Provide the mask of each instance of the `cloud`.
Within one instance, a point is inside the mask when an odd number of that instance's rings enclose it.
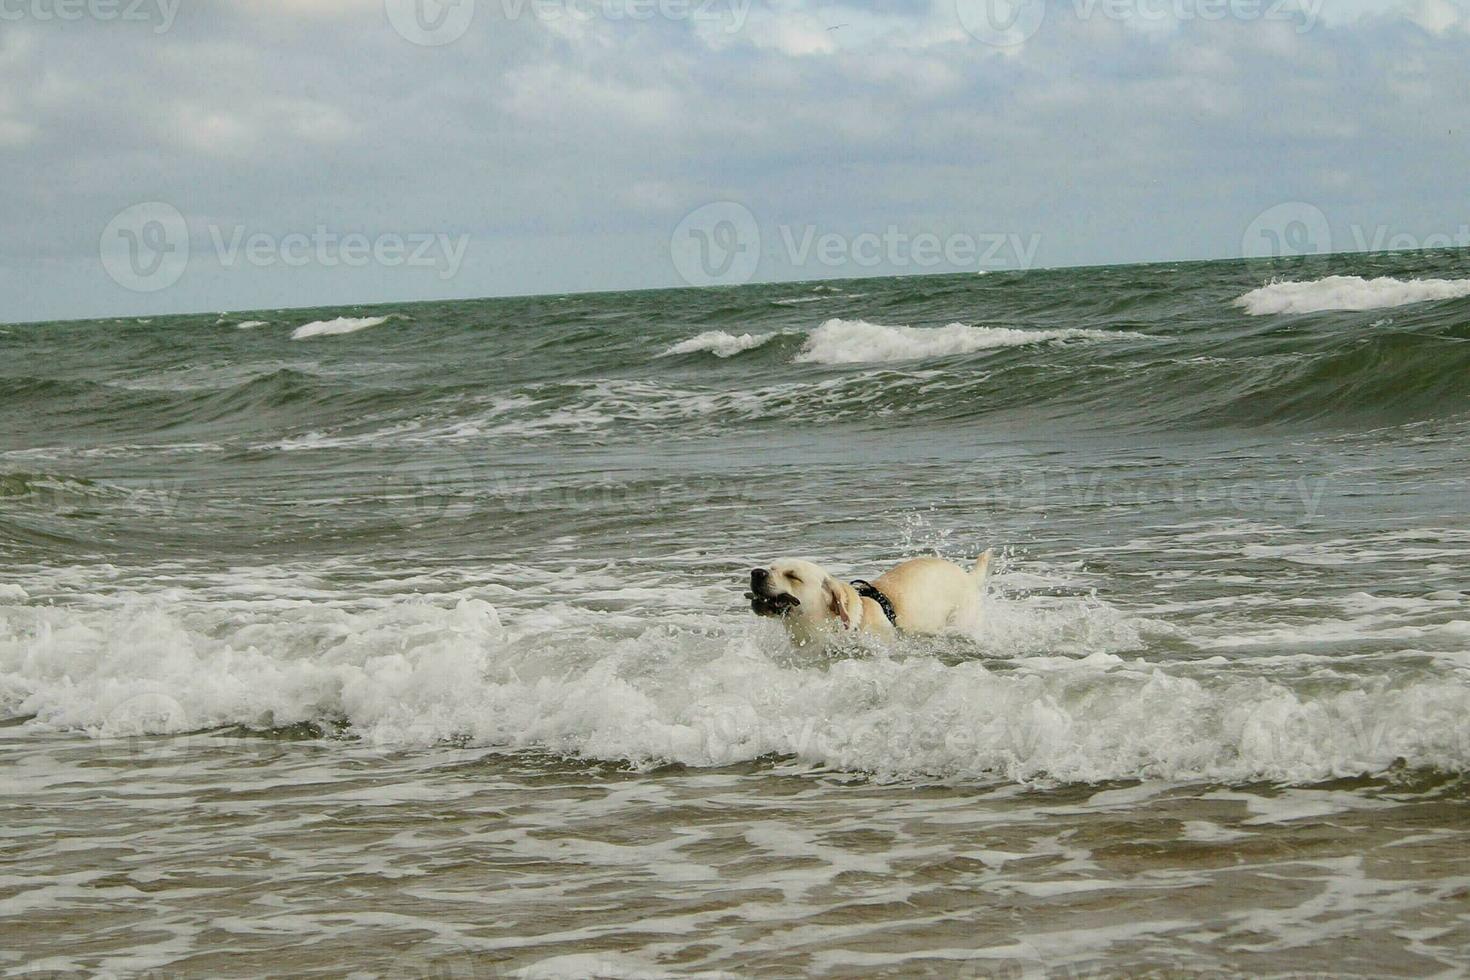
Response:
[[[1000,49],[966,34],[952,4],[887,0],[863,5],[784,1],[654,6],[654,17],[607,17],[607,0],[479,0],[465,36],[433,48],[395,34],[380,2],[266,0],[248,5],[199,0],[160,35],[157,22],[0,23],[0,138],[11,177],[0,197],[0,318],[6,319],[678,285],[668,238],[682,216],[710,201],[740,201],[767,231],[761,278],[900,271],[802,266],[772,247],[783,225],[836,231],[1039,235],[1041,264],[1232,256],[1254,216],[1283,201],[1308,200],[1344,227],[1356,222],[1424,235],[1465,221],[1453,175],[1470,165],[1461,102],[1470,82],[1466,4],[1440,0],[1334,6],[1316,22],[1171,16],[1162,27],[1058,2],[1025,43]],[[237,225],[274,236],[313,231],[470,234],[463,270],[448,283],[408,269],[225,268],[207,251],[208,227]],[[155,294],[131,294],[104,275],[97,238],[116,213],[156,199],[185,214],[196,253],[177,285]]]
[[[1418,0],[1408,7],[1407,15],[1410,20],[1432,34],[1443,35],[1453,30],[1465,31],[1470,25],[1470,18],[1467,18],[1467,11],[1450,0]]]

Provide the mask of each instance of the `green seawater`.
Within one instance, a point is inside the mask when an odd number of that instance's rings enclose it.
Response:
[[[0,976],[773,976],[1460,975],[1470,968],[1470,459],[1470,297],[1410,302],[1416,280],[1470,280],[1470,255],[1451,251],[822,282],[0,326]],[[751,566],[799,555],[853,579],[922,553],[967,561],[996,547],[983,627],[967,635],[799,651],[742,600]],[[1272,283],[1306,283],[1321,309],[1253,313],[1242,298]]]

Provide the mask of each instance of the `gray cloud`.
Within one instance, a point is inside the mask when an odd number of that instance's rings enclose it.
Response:
[[[1410,237],[1452,232],[1466,219],[1458,177],[1469,164],[1462,93],[1470,89],[1470,10],[1448,0],[1338,7],[1321,22],[1181,16],[1172,2],[1133,7],[1168,17],[1078,15],[1080,0],[1051,3],[1037,33],[1012,48],[992,47],[966,33],[952,5],[903,3],[857,6],[757,1],[734,23],[732,0],[703,8],[716,16],[604,17],[609,1],[479,0],[464,36],[436,48],[410,43],[393,30],[381,1],[187,3],[173,20],[46,20],[34,14],[55,0],[10,0],[0,24],[0,151],[9,166],[0,201],[0,320],[349,303],[681,284],[668,244],[682,216],[713,200],[743,203],[763,230],[758,279],[946,270],[950,266],[794,262],[781,234],[863,234],[1036,236],[1039,265],[1234,256],[1253,217],[1280,202],[1307,201],[1328,215],[1338,247],[1352,247],[1351,226],[1383,226]],[[448,280],[433,266],[221,261],[210,229],[281,238],[325,228],[331,235],[469,237],[464,262]],[[143,201],[168,202],[187,219],[190,261],[176,283],[152,293],[129,292],[106,275],[97,243],[114,214]]]

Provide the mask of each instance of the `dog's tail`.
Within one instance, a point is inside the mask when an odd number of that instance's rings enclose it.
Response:
[[[991,576],[991,555],[995,553],[995,548],[986,548],[985,553],[975,560],[975,566],[970,571],[970,580],[975,583],[975,588],[984,593],[986,582]]]
[[[993,548],[986,550],[978,559],[973,569],[969,574],[979,589],[983,591],[987,583],[993,552]]]

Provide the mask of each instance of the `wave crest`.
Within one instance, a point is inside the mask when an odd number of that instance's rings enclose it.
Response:
[[[391,319],[391,315],[386,316],[354,318],[350,317],[339,317],[329,320],[315,321],[296,327],[291,336],[291,340],[300,340],[318,336],[338,335],[352,333],[382,324]]]
[[[1368,279],[1358,276],[1331,276],[1304,282],[1273,282],[1245,294],[1234,302],[1250,315],[1293,314],[1333,311],[1358,311],[1395,307],[1422,302],[1459,298],[1470,296],[1470,280],[1424,279],[1404,280],[1388,277]]]
[[[1123,628],[1112,642],[1087,642],[1070,655],[1046,654],[1007,660],[946,662],[918,647],[905,657],[874,655],[827,664],[794,655],[769,625],[686,620],[687,629],[661,624],[607,631],[606,617],[567,608],[534,612],[517,628],[479,598],[462,597],[451,606],[398,599],[369,610],[313,601],[262,600],[183,614],[136,596],[109,610],[27,606],[24,591],[0,600],[0,708],[36,716],[31,725],[106,737],[314,724],[329,732],[342,724],[373,747],[425,746],[448,740],[486,748],[546,750],[640,765],[722,766],[776,756],[804,765],[893,776],[1092,782],[1119,779],[1315,782],[1338,776],[1380,772],[1398,764],[1451,771],[1470,769],[1470,690],[1449,676],[1333,693],[1271,677],[1224,673],[1211,678],[1119,656],[1133,646]],[[1022,608],[1010,603],[985,640],[1003,643]]]
[[[762,345],[778,335],[774,333],[734,335],[724,331],[715,330],[703,332],[693,337],[670,346],[660,356],[670,356],[703,352],[711,353],[718,357],[727,358]]]
[[[1045,343],[1139,339],[1140,335],[1123,332],[1083,329],[1031,330],[997,327],[985,327],[956,323],[937,328],[922,328],[882,325],[863,320],[832,318],[810,333],[795,362],[835,365],[863,363],[883,363],[967,354],[990,349]]]

